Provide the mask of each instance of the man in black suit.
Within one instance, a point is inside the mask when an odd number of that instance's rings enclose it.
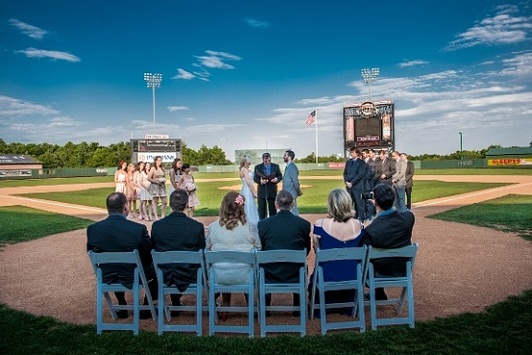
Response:
[[[270,217],[276,214],[275,201],[277,194],[277,184],[283,179],[279,165],[271,162],[271,155],[265,152],[262,156],[263,163],[255,166],[254,173],[254,182],[258,184],[257,192],[258,196],[258,212],[260,221],[266,217],[266,206],[268,206],[268,214]]]
[[[148,281],[149,289],[153,299],[157,299],[157,282],[153,268],[151,255],[152,241],[145,225],[134,222],[126,219],[129,212],[127,197],[122,193],[114,192],[109,195],[106,200],[107,209],[109,214],[107,218],[91,225],[87,229],[87,250],[91,250],[97,253],[102,252],[130,252],[137,249],[139,253],[145,274]],[[134,276],[133,274],[134,266],[116,264],[102,266],[104,282],[109,283],[114,283],[118,282],[128,288],[132,288]],[[120,305],[127,305],[124,292],[115,292],[115,295]],[[128,318],[128,310],[122,310],[117,312],[119,318]],[[145,319],[151,316],[150,311],[142,310],[140,316],[141,318]],[[147,304],[146,297],[143,304]]]
[[[311,229],[311,224],[303,218],[293,215],[290,211],[293,204],[293,196],[287,191],[281,190],[277,196],[275,203],[278,213],[273,216],[258,222],[258,231],[262,246],[262,251],[283,249],[296,250],[306,249],[308,255],[311,247],[310,233]],[[277,263],[264,266],[266,282],[277,283],[288,282],[286,283],[298,282],[300,265],[292,263]],[[297,294],[293,294],[293,306],[299,306],[299,299]],[[266,295],[266,304],[271,305],[271,295]]]
[[[379,153],[379,162],[380,166],[378,170],[380,174],[378,183],[392,184],[392,178],[396,171],[395,167],[395,163],[388,155],[386,151],[382,150]]]
[[[187,216],[185,212],[188,206],[189,196],[185,190],[179,189],[172,192],[170,196],[170,206],[173,212],[164,218],[153,223],[152,230],[152,236],[154,248],[157,252],[172,251],[198,251],[205,248],[205,229],[203,224]],[[175,285],[179,291],[184,291],[192,283],[196,283],[198,265],[177,264],[175,265],[165,265],[160,268],[163,270],[164,283],[169,286]],[[181,295],[171,294],[171,298],[173,306],[179,306]],[[174,311],[172,315],[178,315]]]
[[[415,173],[415,169],[414,164],[413,162],[408,160],[408,157],[406,153],[401,153],[401,157],[407,164],[405,175],[406,183],[405,191],[406,193],[406,208],[410,210],[411,208],[412,189],[413,187],[413,177]]]
[[[374,199],[377,212],[377,216],[365,229],[362,244],[369,245],[378,248],[389,249],[398,248],[411,245],[412,232],[415,220],[414,216],[410,211],[398,212],[393,208],[395,197],[395,193],[393,187],[388,184],[378,184],[374,190]],[[399,258],[382,258],[373,261],[376,276],[404,276],[406,271],[405,266],[405,262]],[[379,288],[375,290],[377,299],[388,299],[383,289]]]
[[[350,159],[346,162],[343,175],[345,185],[348,192],[352,198],[357,215],[357,218],[362,221],[365,219],[365,205],[362,199],[362,193],[364,189],[364,185],[367,169],[366,170],[367,165],[360,158],[361,154],[359,150],[353,147],[350,150]]]

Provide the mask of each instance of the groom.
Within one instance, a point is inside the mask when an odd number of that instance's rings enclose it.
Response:
[[[258,184],[257,192],[258,196],[258,209],[259,219],[261,220],[266,218],[266,203],[268,206],[268,211],[270,217],[276,214],[275,199],[277,195],[277,184],[282,180],[282,176],[279,165],[271,162],[271,157],[269,153],[264,153],[262,156],[263,163],[255,166],[254,173],[254,182]]]

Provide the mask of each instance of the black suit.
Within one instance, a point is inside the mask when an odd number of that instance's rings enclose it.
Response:
[[[280,210],[276,215],[258,222],[258,231],[262,246],[262,251],[283,249],[296,250],[306,249],[308,254],[311,247],[310,233],[311,229],[311,224],[303,218],[293,215],[290,211],[284,210]],[[299,270],[301,266],[293,263],[278,263],[264,266],[266,282],[278,283],[287,282],[298,282],[299,278]],[[294,305],[299,305],[299,300],[294,293]],[[271,298],[267,297],[267,304],[270,304]]]
[[[413,226],[415,221],[415,217],[410,211],[400,212],[393,210],[387,210],[382,215],[378,214],[376,218],[365,228],[362,244],[374,246],[372,247],[387,249],[398,248],[411,245],[411,241]],[[373,261],[376,275],[381,276],[405,276],[405,262],[399,258],[384,258]]]
[[[152,236],[154,248],[157,252],[172,251],[197,251],[205,249],[205,229],[203,224],[193,219],[188,217],[182,212],[173,212],[161,220],[154,222],[152,228]],[[183,291],[188,287],[190,283],[196,283],[197,265],[177,264],[175,265],[165,265],[161,267],[163,271],[165,285],[175,285],[179,291]]]
[[[410,161],[407,161],[407,165],[405,175],[406,185],[405,189],[406,197],[406,207],[411,210],[411,201],[413,182],[413,178],[415,171],[414,163]]]
[[[357,214],[357,218],[361,220],[365,219],[365,205],[362,199],[361,195],[364,190],[365,186],[365,181],[367,170],[366,171],[367,165],[363,160],[358,158],[354,159],[351,159],[346,162],[343,174],[344,182],[347,183],[351,183],[352,184],[351,188],[346,186],[347,191],[351,196],[353,200]]]
[[[282,179],[282,175],[278,164],[271,163],[270,166],[269,175],[265,165],[263,163],[256,166],[254,170],[254,182],[258,184],[257,188],[258,202],[258,212],[260,221],[266,217],[266,205],[268,205],[268,212],[270,217],[276,214],[275,201],[277,194],[277,185]],[[263,185],[260,181],[261,177],[265,177],[267,176],[273,176],[277,178],[277,182],[274,183],[270,181]]]
[[[152,242],[148,232],[146,226],[129,220],[122,214],[110,214],[107,218],[91,225],[87,229],[87,250],[91,250],[97,253],[102,252],[130,252],[138,249],[146,277],[149,282],[150,291],[153,299],[157,299],[157,284],[151,257]],[[102,265],[104,283],[110,283],[118,282],[130,289],[133,285],[133,274],[134,266],[116,264],[114,265]],[[115,293],[121,304],[126,301],[123,298],[123,293]]]

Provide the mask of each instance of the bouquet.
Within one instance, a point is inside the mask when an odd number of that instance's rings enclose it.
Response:
[[[188,192],[195,192],[197,188],[195,183],[193,182],[188,182],[184,185],[184,189]]]

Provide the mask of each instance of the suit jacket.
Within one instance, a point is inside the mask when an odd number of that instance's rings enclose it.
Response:
[[[345,165],[343,175],[345,183],[350,182],[352,185],[351,189],[356,190],[364,190],[364,181],[366,174],[366,165],[363,160],[356,158],[358,159],[351,159],[347,161]]]
[[[395,168],[396,170],[392,177],[393,181],[395,181],[395,185],[399,186],[400,187],[405,187],[406,183],[405,175],[406,171],[406,165],[407,167],[406,161],[402,159],[398,159],[395,164]]]
[[[197,251],[205,248],[205,230],[203,224],[187,216],[181,212],[172,212],[171,214],[160,220],[153,223],[152,230],[152,236],[154,248],[157,252],[172,251]],[[164,284],[168,286],[175,285],[179,291],[184,291],[191,283],[195,283],[196,279],[198,266],[191,264],[175,264],[171,265],[165,265],[161,268],[163,272]]]
[[[297,198],[301,192],[299,178],[299,171],[295,163],[291,162],[292,163],[288,164],[285,170],[284,175],[282,182],[282,189],[289,192],[294,198]]]
[[[145,273],[148,280],[152,279],[155,275],[153,271],[151,252],[152,246],[152,241],[145,225],[128,220],[123,214],[110,214],[107,218],[91,225],[87,229],[87,251],[91,250],[95,252],[130,252],[138,249]],[[104,282],[109,283],[114,283],[118,282],[126,287],[131,288],[133,284],[133,275],[134,265],[115,264],[102,266]]]
[[[260,178],[268,175],[265,168],[264,163],[255,166],[254,171],[254,182],[258,184],[257,189],[258,198],[275,198],[277,194],[277,184],[282,180],[282,176],[279,165],[274,163],[270,163],[270,175],[274,175],[277,179],[277,183],[269,182],[263,185],[260,182]]]
[[[365,229],[362,244],[369,245],[378,248],[388,249],[404,247],[411,244],[412,231],[415,220],[414,216],[410,211],[398,212],[392,209],[379,214]],[[404,276],[406,271],[404,258],[382,258],[373,261],[376,275],[381,276]]]
[[[413,178],[415,171],[414,163],[411,161],[407,161],[406,171],[405,173],[406,187],[411,188],[413,185]]]
[[[311,245],[310,234],[311,228],[311,224],[303,218],[294,215],[289,211],[285,210],[281,210],[275,215],[258,222],[258,227],[259,235],[262,246],[262,250],[276,250],[280,249],[299,250],[306,249],[308,255]],[[297,282],[299,278],[299,273],[300,265],[289,263],[278,263],[274,264],[269,264],[264,267],[267,282]]]
[[[395,172],[396,172],[395,163],[391,158],[387,157],[384,161],[380,160],[378,161],[381,165],[380,173],[379,175],[379,182],[387,183],[391,184],[392,182],[392,178]],[[386,174],[386,179],[382,180],[380,177],[381,174]]]

